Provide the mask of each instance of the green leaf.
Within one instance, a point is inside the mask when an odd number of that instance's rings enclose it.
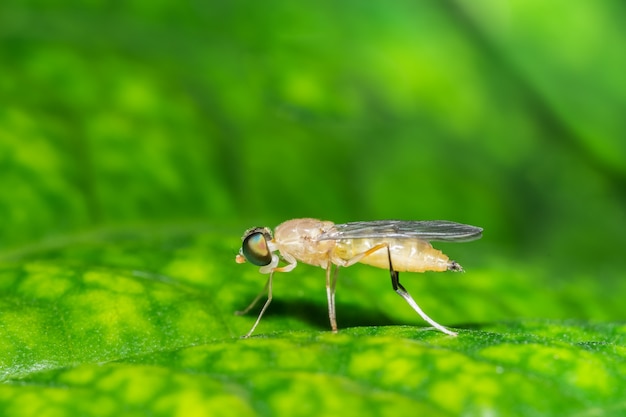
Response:
[[[4,415],[165,415],[325,415],[337,413],[352,415],[399,413],[409,409],[430,415],[589,415],[601,408],[612,414],[624,412],[626,388],[621,382],[626,371],[625,325],[565,320],[521,320],[479,325],[458,325],[459,337],[450,337],[429,329],[399,324],[406,320],[422,325],[418,317],[396,313],[405,306],[389,287],[384,271],[368,268],[361,271],[381,272],[372,294],[387,292],[394,297],[369,308],[356,306],[356,315],[349,314],[352,282],[340,279],[338,294],[338,319],[359,325],[333,334],[327,330],[322,269],[302,267],[311,278],[295,273],[276,276],[275,301],[252,339],[241,339],[255,318],[234,315],[264,283],[254,267],[234,265],[235,239],[199,225],[158,230],[139,229],[102,232],[81,236],[55,245],[12,254],[3,266],[0,321],[1,361],[0,409]],[[460,311],[480,300],[477,292],[466,295],[466,303],[443,296],[439,301],[456,303]],[[368,327],[368,320],[398,325]],[[376,308],[388,309],[389,318]],[[341,272],[348,277],[352,268]]]
[[[531,322],[526,325],[502,325],[492,330],[463,331],[457,339],[404,327],[389,328],[383,327],[346,330],[339,335],[290,333],[287,337],[278,335],[267,339],[231,340],[103,364],[90,364],[36,374],[4,387],[0,392],[6,410],[43,410],[57,407],[65,416],[80,413],[107,415],[140,410],[147,414],[170,415],[182,412],[188,415],[227,415],[233,412],[249,415],[285,413],[300,415],[341,412],[357,415],[401,412],[406,409],[438,415],[502,413],[513,415],[590,415],[600,406],[609,414],[618,414],[624,410],[623,395],[624,352],[615,349],[615,344],[624,342],[624,329],[613,325],[595,326],[580,324]],[[528,328],[542,332],[542,336],[529,338]],[[576,334],[562,337],[564,331]]]

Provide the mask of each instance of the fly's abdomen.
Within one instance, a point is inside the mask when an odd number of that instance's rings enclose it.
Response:
[[[334,254],[344,260],[349,260],[360,254],[364,253],[378,245],[384,244],[388,245],[391,252],[391,258],[394,270],[401,272],[416,272],[435,271],[460,270],[460,266],[450,259],[440,251],[432,247],[429,242],[418,239],[378,239],[364,238],[362,239],[345,239],[337,241]],[[389,267],[387,247],[383,247],[360,259],[359,262],[381,268],[388,269]]]

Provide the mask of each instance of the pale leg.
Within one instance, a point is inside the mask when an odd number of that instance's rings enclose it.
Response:
[[[245,309],[241,310],[235,311],[234,315],[244,315],[248,313],[258,302],[260,299],[266,292],[270,283],[270,282],[269,278],[268,280],[261,291],[259,293],[254,299]],[[271,279],[271,274],[270,277]]]
[[[267,289],[268,295],[267,299],[260,312],[255,322],[250,330],[243,338],[248,338],[252,334],[259,323],[264,313],[270,304],[272,299],[272,284],[273,272],[270,274],[266,284],[263,290]],[[236,312],[236,314],[244,314],[252,308],[258,301],[262,295],[261,292],[255,299],[251,305],[247,308],[241,312]]]
[[[439,324],[429,317],[418,305],[406,290],[399,282],[399,273],[393,269],[390,251],[387,246],[390,271],[393,289],[427,322],[440,331],[449,335],[453,336],[457,336],[457,333],[449,330],[443,326]]]
[[[438,330],[446,334],[453,336],[457,336],[457,333],[449,330],[436,322],[427,315],[418,305],[406,290],[399,282],[399,273],[393,269],[391,254],[388,245],[384,244],[380,244],[371,248],[365,252],[355,256],[341,263],[341,266],[347,267],[361,261],[365,257],[381,249],[386,248],[388,253],[389,265],[393,289],[399,295],[426,321]]]
[[[337,333],[337,328],[335,306],[335,293],[337,278],[337,274],[339,266],[335,266],[334,273],[331,272],[333,264],[330,261],[326,269],[326,288],[328,303],[329,316],[331,328],[334,333]]]
[[[294,258],[290,256],[285,258],[289,263],[289,264],[279,268],[276,267],[279,260],[275,254],[271,264],[260,269],[262,273],[270,273],[269,277],[263,289],[255,298],[250,305],[243,310],[234,312],[237,315],[241,315],[245,314],[253,308],[260,299],[266,290],[267,290],[268,297],[251,329],[243,338],[247,338],[252,334],[259,323],[264,313],[270,304],[272,299],[272,281],[274,272],[288,272],[294,269],[297,264]]]

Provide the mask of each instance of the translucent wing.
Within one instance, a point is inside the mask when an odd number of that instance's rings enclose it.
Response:
[[[410,221],[388,220],[381,220],[379,221],[353,222],[342,224],[337,224],[331,229],[320,236],[317,240],[333,240],[346,239],[369,238],[421,239],[428,241],[437,241],[460,242],[470,241],[478,239],[482,236],[482,228],[448,221],[437,220],[427,221]]]

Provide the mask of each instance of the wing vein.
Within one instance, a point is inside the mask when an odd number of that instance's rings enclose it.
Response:
[[[337,224],[330,230],[321,235],[317,240],[333,240],[367,238],[419,239],[430,241],[464,242],[479,239],[482,235],[483,228],[449,221],[437,220],[417,221],[385,220],[375,221],[353,222],[342,224]]]

